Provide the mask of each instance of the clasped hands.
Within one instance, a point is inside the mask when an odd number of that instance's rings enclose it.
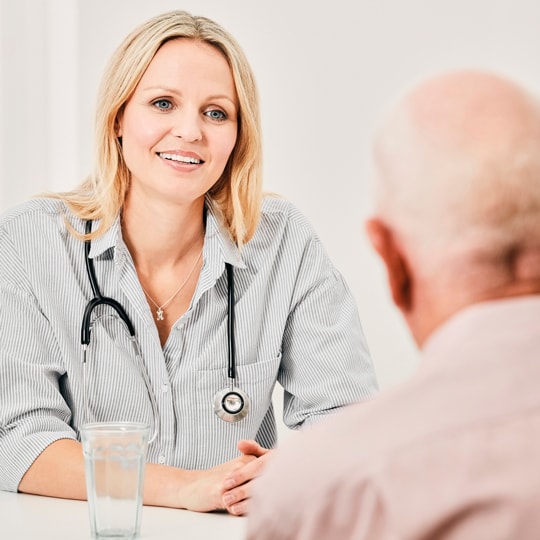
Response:
[[[224,478],[222,500],[224,508],[230,513],[234,515],[244,515],[247,513],[252,487],[252,482],[261,472],[271,451],[262,447],[252,440],[243,440],[238,442],[238,448],[243,454],[241,458],[244,464],[233,470]]]
[[[191,502],[186,507],[191,510],[205,512],[216,510],[225,510],[231,514],[238,516],[247,514],[253,486],[253,481],[262,471],[272,451],[262,447],[252,440],[240,440],[237,445],[242,455],[232,460],[205,471],[196,471],[197,477],[190,498]]]

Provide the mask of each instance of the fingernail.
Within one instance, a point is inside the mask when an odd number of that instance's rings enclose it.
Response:
[[[231,478],[226,478],[223,483],[224,487],[228,489],[235,487],[235,483],[233,479]]]
[[[232,494],[228,493],[223,496],[223,502],[226,504],[224,505],[229,505],[235,502],[235,496]]]

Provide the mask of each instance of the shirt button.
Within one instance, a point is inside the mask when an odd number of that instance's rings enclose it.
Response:
[[[166,460],[164,455],[159,455],[158,459],[158,463],[160,464],[164,464]]]
[[[163,393],[167,393],[169,389],[169,385],[167,383],[163,383],[162,388]]]

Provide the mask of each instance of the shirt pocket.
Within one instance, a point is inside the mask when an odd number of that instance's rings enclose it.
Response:
[[[236,379],[235,386],[245,393],[249,400],[249,410],[247,415],[242,421],[235,423],[239,431],[238,436],[249,438],[254,438],[271,404],[273,391],[281,361],[281,353],[273,358],[236,366]],[[214,397],[220,391],[231,386],[231,382],[227,375],[227,366],[224,364],[223,368],[210,370],[198,370],[198,392],[205,397],[207,415],[211,416],[214,427],[225,428],[229,423],[218,418],[214,411]]]

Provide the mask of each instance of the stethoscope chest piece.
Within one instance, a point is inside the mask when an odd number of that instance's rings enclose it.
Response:
[[[240,421],[249,413],[250,403],[248,396],[240,389],[234,386],[225,388],[217,392],[214,397],[214,411],[217,416],[223,420],[232,423]]]

